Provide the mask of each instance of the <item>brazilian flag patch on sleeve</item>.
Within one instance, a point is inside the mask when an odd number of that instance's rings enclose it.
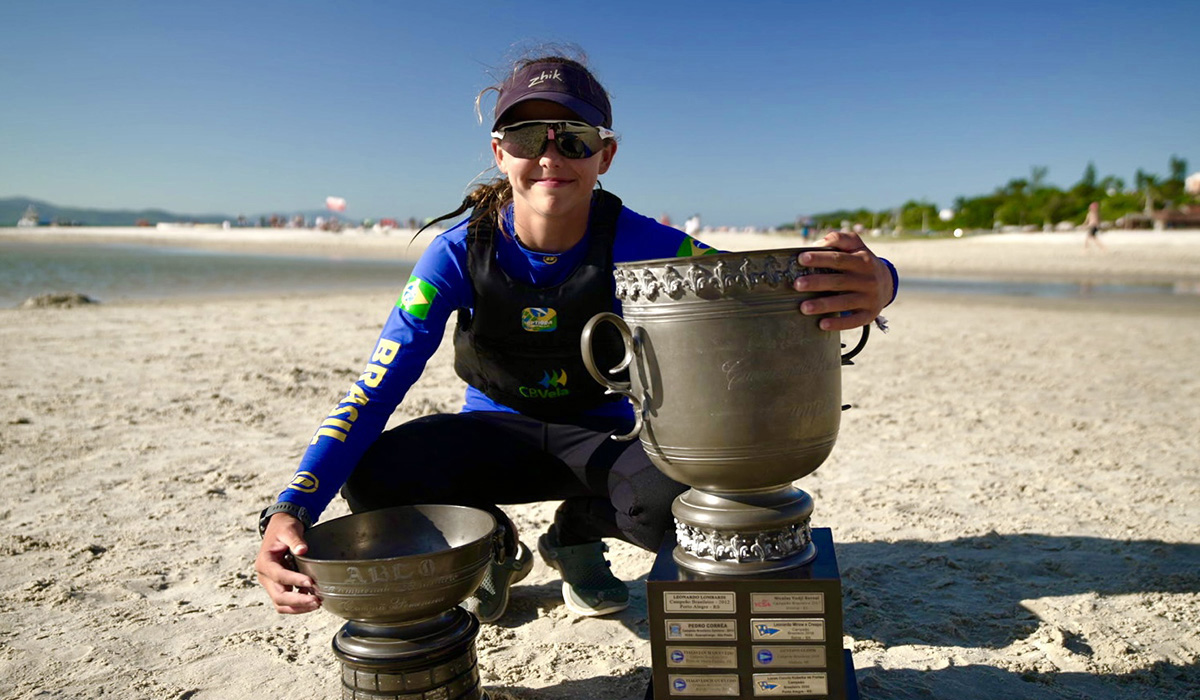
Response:
[[[411,276],[396,304],[397,307],[418,319],[422,320],[426,319],[432,304],[437,294],[436,288],[418,277]]]
[[[689,236],[685,236],[676,253],[676,257],[688,257],[718,253],[719,251]]]

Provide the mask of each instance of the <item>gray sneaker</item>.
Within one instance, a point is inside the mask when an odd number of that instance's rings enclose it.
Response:
[[[610,570],[611,564],[604,556],[608,548],[603,542],[566,546],[558,545],[557,529],[552,525],[549,531],[538,539],[538,551],[546,564],[558,570],[563,577],[562,596],[567,607],[575,613],[586,616],[601,616],[621,611],[628,607],[629,592],[626,584],[612,574]]]
[[[491,562],[483,580],[472,596],[463,601],[460,606],[477,617],[481,623],[491,623],[500,619],[504,614],[509,603],[511,586],[527,577],[532,569],[533,563],[532,553],[525,544],[519,542],[517,556],[508,558],[501,562]]]

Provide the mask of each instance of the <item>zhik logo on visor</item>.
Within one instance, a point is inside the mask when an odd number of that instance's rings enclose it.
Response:
[[[548,72],[544,71],[538,76],[531,79],[527,87],[533,87],[538,85],[547,80],[555,80],[562,82],[560,71],[556,69],[552,72]]]
[[[522,310],[521,317],[521,324],[523,329],[530,332],[551,332],[557,330],[557,314],[555,309],[543,307],[530,307]]]

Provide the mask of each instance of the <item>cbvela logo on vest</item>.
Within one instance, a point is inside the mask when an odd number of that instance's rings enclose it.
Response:
[[[557,312],[552,308],[540,308],[530,307],[522,310],[521,315],[521,325],[524,330],[530,332],[551,332],[557,330]]]
[[[541,380],[534,386],[521,386],[518,391],[524,398],[543,399],[558,398],[568,396],[570,392],[566,385],[568,378],[565,370],[560,369],[556,371],[545,371]]]

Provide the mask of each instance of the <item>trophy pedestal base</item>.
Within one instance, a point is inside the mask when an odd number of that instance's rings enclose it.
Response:
[[[660,549],[647,581],[647,589],[653,677],[646,696],[647,700],[667,700],[692,696],[741,698],[786,697],[857,700],[859,695],[850,653],[842,648],[843,619],[840,577],[830,529],[818,528],[811,530],[818,556],[808,564],[787,570],[737,577],[700,574],[680,568],[673,558],[674,538],[669,536]]]
[[[475,643],[480,624],[472,614],[456,607],[450,611],[429,620],[407,625],[374,625],[351,621],[347,622],[334,637],[332,647],[342,666],[342,700],[489,700],[481,685]]]

